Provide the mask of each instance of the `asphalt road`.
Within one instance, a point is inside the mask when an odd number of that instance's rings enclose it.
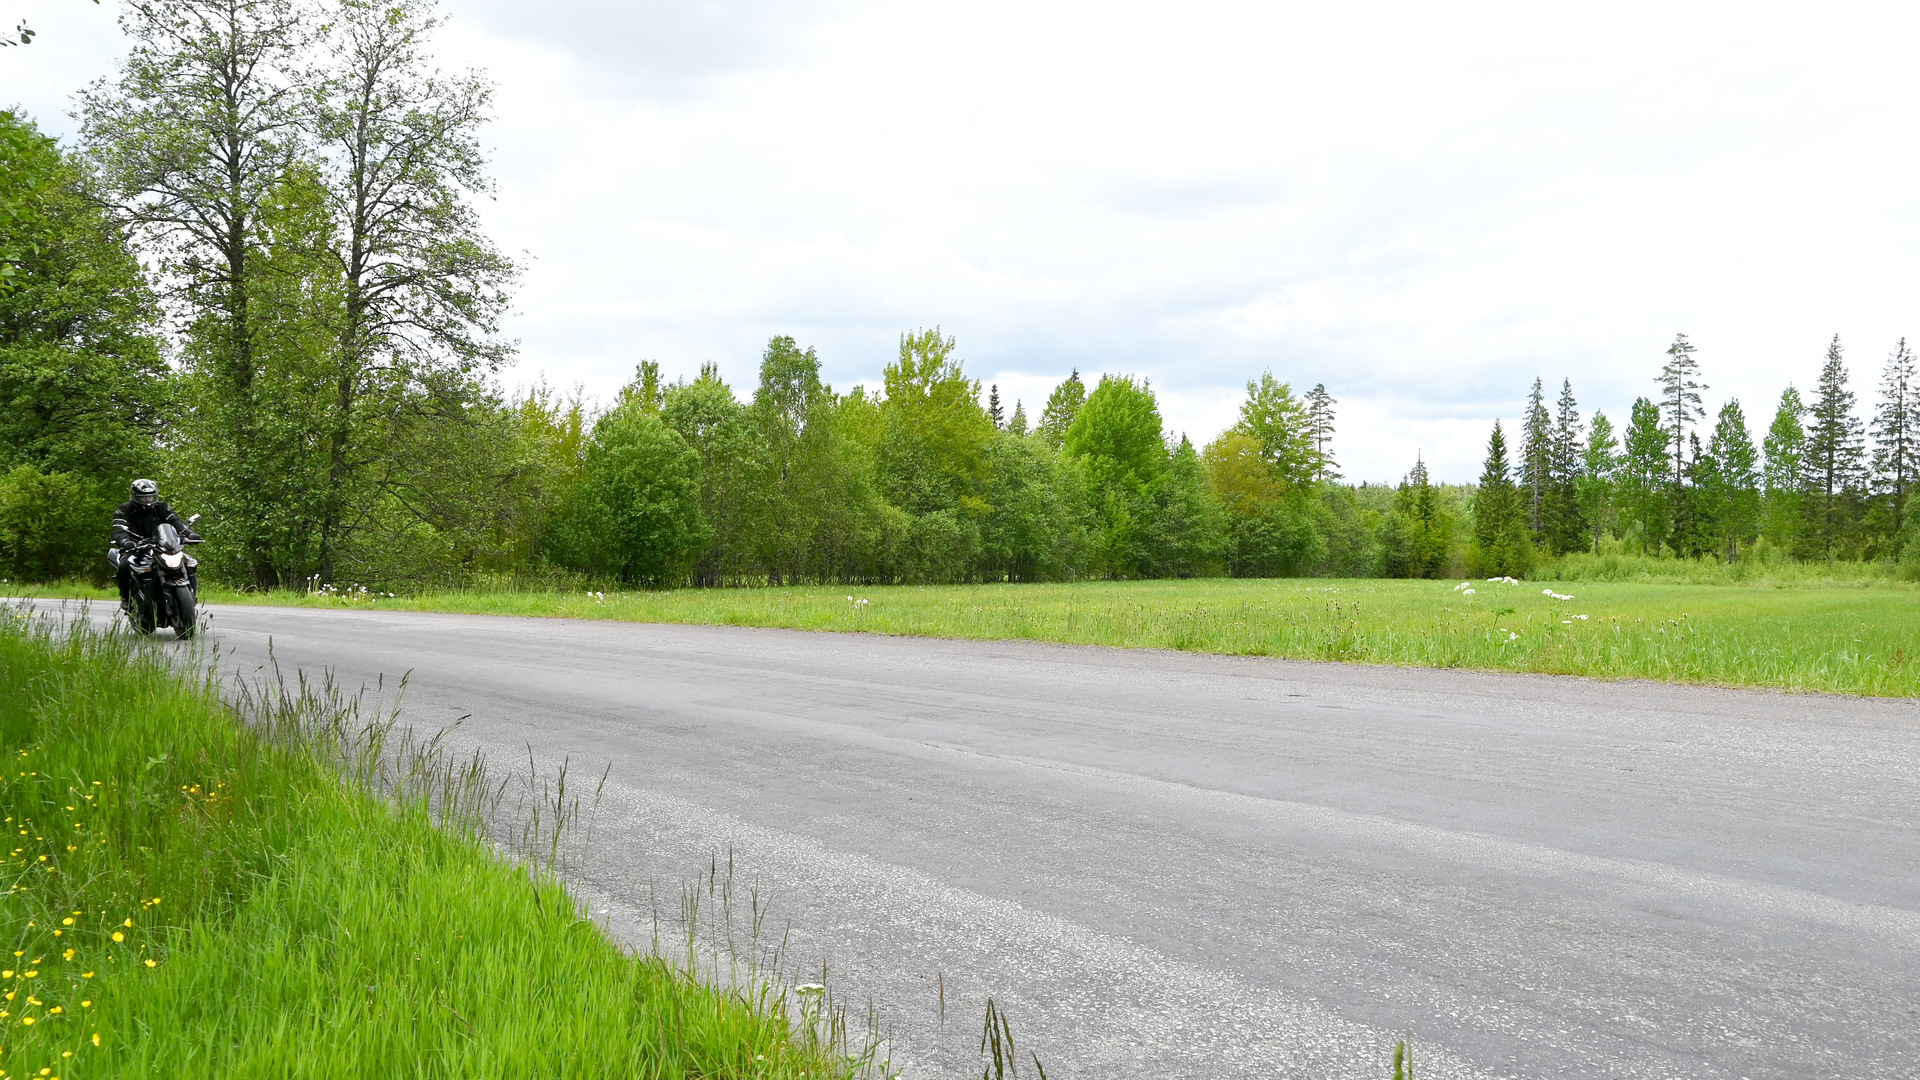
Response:
[[[349,684],[412,672],[404,716],[429,728],[467,717],[459,731],[510,760],[572,761],[576,777],[612,766],[580,888],[617,934],[646,943],[658,909],[677,914],[682,883],[732,855],[738,876],[770,892],[798,969],[826,967],[841,997],[879,1004],[910,1077],[961,1076],[977,1056],[982,1001],[991,993],[1051,1077],[1385,1077],[1392,1040],[1410,1030],[1423,1077],[1511,1076],[1803,1078],[1914,1075],[1920,1061],[1920,707],[1917,703],[1000,642],[961,642],[747,629],[365,612],[220,607],[212,625],[230,671],[260,662],[270,640],[281,665],[333,670]]]

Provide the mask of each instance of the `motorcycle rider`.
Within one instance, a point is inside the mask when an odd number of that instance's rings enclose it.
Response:
[[[131,483],[130,499],[115,510],[112,525],[112,541],[120,555],[115,559],[116,575],[123,607],[131,606],[132,574],[126,552],[143,540],[155,540],[160,524],[171,524],[184,539],[198,539],[196,535],[166,502],[159,500],[157,484],[149,479],[136,479]]]

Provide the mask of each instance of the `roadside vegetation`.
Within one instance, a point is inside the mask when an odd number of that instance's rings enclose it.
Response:
[[[286,605],[746,626],[981,639],[1012,639],[1310,659],[1658,680],[1716,685],[1890,696],[1920,696],[1920,585],[1892,580],[1869,565],[1780,563],[1770,576],[1705,562],[1684,578],[1680,560],[1591,559],[1592,578],[1584,581],[1315,579],[1100,582],[1065,584],[588,591],[501,587],[394,595],[353,588],[304,592],[216,592],[209,601],[218,604]],[[33,590],[36,594],[108,597],[83,586]]]
[[[1564,578],[1578,558],[1872,566],[1888,576],[1920,577],[1920,528],[1907,505],[1920,468],[1920,377],[1906,341],[1876,342],[1870,389],[1838,339],[1808,342],[1802,377],[1769,401],[1708,400],[1709,369],[1686,336],[1648,344],[1646,393],[1607,412],[1578,402],[1571,378],[1536,378],[1489,429],[1479,476],[1434,477],[1415,451],[1403,477],[1347,478],[1340,465],[1336,393],[1307,367],[1248,372],[1237,418],[1222,432],[1168,431],[1152,384],[1138,373],[1065,371],[1043,401],[1008,401],[969,371],[958,338],[935,327],[904,330],[895,359],[855,385],[829,386],[818,351],[789,335],[771,336],[751,368],[636,360],[631,381],[604,399],[506,382],[515,351],[499,330],[520,270],[487,236],[476,208],[493,190],[482,140],[492,91],[483,73],[442,71],[432,53],[442,20],[431,0],[276,0],[262,5],[158,0],[125,9],[129,51],[119,75],[78,93],[79,138],[63,147],[17,111],[0,112],[0,579],[105,578],[105,523],[133,476],[150,476],[183,511],[204,513],[203,579],[236,588],[422,591],[537,578],[567,589],[1024,583],[1207,578]]]
[[[10,943],[0,965],[0,1077],[226,1076],[325,1077],[827,1077],[855,1075],[857,1062],[794,1021],[805,1011],[776,984],[736,993],[706,985],[659,957],[625,953],[579,912],[541,852],[555,837],[531,835],[519,863],[483,836],[477,820],[493,788],[475,762],[446,761],[425,745],[390,742],[391,727],[313,689],[256,689],[237,712],[154,650],[95,632],[57,633],[11,610],[0,615],[0,810],[12,835],[0,921]]]

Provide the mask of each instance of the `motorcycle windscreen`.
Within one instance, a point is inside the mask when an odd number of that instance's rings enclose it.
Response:
[[[169,553],[182,551],[182,543],[178,531],[169,523],[163,523],[158,526],[156,533],[156,541],[161,550]]]

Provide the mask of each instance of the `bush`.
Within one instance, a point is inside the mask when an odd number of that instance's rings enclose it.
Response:
[[[74,473],[43,472],[28,464],[0,475],[0,577],[18,580],[46,581],[75,576],[105,579],[110,569],[104,558],[113,505],[99,491]]]

